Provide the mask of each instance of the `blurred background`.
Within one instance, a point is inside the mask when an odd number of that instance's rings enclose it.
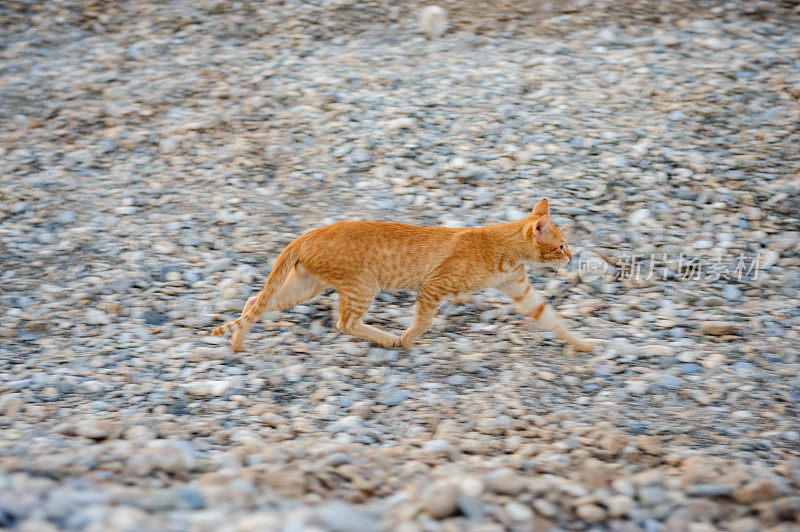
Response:
[[[31,530],[308,530],[552,530],[794,530],[800,513],[798,456],[800,237],[800,9],[795,1],[676,1],[440,2],[432,12],[421,2],[295,1],[3,1],[0,5],[0,442],[0,526]],[[374,220],[460,227],[522,219],[540,197],[547,197],[556,222],[568,235],[574,255],[603,261],[605,274],[585,276],[578,267],[532,278],[580,334],[606,340],[602,350],[571,358],[549,334],[532,331],[500,295],[486,291],[465,305],[445,305],[436,324],[413,351],[382,350],[335,331],[336,294],[327,293],[287,312],[270,314],[249,338],[247,352],[235,355],[208,331],[239,312],[247,296],[261,287],[279,250],[302,232],[335,221]],[[414,297],[380,294],[367,320],[395,332],[409,325]]]

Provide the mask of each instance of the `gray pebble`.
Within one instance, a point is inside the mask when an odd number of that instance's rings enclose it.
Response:
[[[755,374],[755,368],[752,363],[739,361],[733,364],[732,367],[733,371],[741,376],[745,377],[749,377]]]
[[[144,311],[142,315],[142,319],[144,319],[145,323],[149,325],[163,325],[167,320],[167,315],[150,309]]]
[[[670,374],[664,373],[658,373],[656,377],[656,383],[660,386],[667,389],[671,390],[675,390],[680,388],[684,385],[684,381],[678,377]]]
[[[405,391],[398,389],[392,389],[385,392],[378,397],[377,401],[381,404],[392,407],[400,404],[409,398],[409,395]]]
[[[56,221],[61,224],[68,224],[76,221],[78,216],[76,212],[69,210],[71,211],[63,211],[56,217]]]

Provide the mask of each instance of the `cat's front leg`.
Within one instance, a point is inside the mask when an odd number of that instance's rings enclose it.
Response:
[[[234,352],[239,352],[243,350],[243,344],[245,338],[254,324],[250,323],[244,325],[238,330],[234,332],[230,342]],[[245,304],[242,313],[243,316],[247,310],[254,305],[258,297],[256,296],[248,298]]]
[[[593,350],[598,344],[598,340],[581,338],[570,332],[560,315],[545,301],[543,297],[534,291],[527,278],[524,274],[496,287],[502,293],[512,298],[520,311],[530,317],[545,329],[553,332],[566,343],[577,350],[587,352]]]

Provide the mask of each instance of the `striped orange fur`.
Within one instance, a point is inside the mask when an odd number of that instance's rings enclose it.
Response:
[[[338,328],[342,331],[387,347],[401,346],[408,349],[429,326],[441,303],[460,295],[486,288],[495,288],[513,299],[520,310],[578,350],[589,351],[596,345],[596,341],[579,338],[569,331],[557,313],[531,287],[524,268],[526,262],[564,264],[572,258],[565,236],[551,221],[547,199],[541,199],[528,216],[521,221],[476,228],[420,227],[396,223],[356,222],[337,223],[310,231],[290,243],[279,256],[273,270],[260,293],[248,300],[240,318],[213,329],[214,337],[233,332],[231,344],[235,351],[242,350],[244,338],[254,323],[264,312],[283,309],[302,303],[329,287],[335,288],[340,296]],[[363,323],[362,318],[379,290],[418,290],[414,324],[399,337]]]

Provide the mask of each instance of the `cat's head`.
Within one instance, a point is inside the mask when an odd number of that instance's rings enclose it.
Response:
[[[532,212],[526,219],[527,223],[524,228],[525,240],[531,244],[531,253],[533,260],[537,262],[561,265],[568,263],[573,258],[565,235],[552,221],[549,214],[549,206],[546,198],[542,198],[534,207]]]

